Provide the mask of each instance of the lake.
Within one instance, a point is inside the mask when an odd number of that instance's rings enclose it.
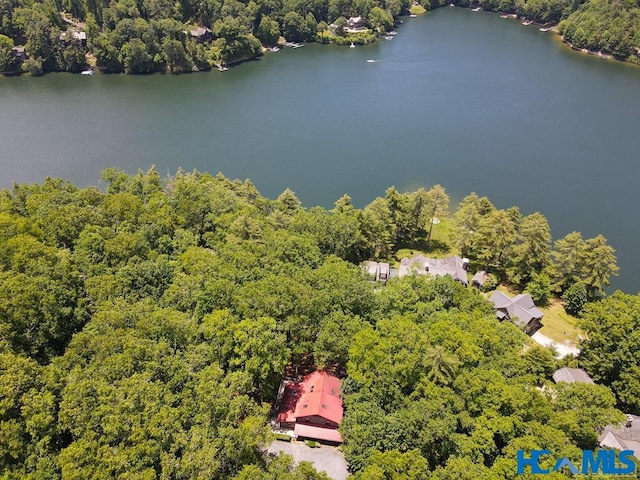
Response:
[[[420,18],[405,18],[394,40],[356,48],[314,45],[269,54],[224,72],[141,76],[52,74],[39,78],[0,78],[0,188],[19,182],[40,182],[47,176],[65,177],[82,186],[98,183],[99,171],[113,165],[132,173],[155,164],[161,174],[195,168],[236,178],[251,178],[263,195],[274,197],[289,186],[307,206],[329,206],[345,192],[361,207],[393,185],[402,190],[441,183],[452,198],[452,210],[460,199],[472,191],[488,196],[498,208],[517,205],[525,215],[538,210],[548,218],[555,239],[577,229],[587,238],[602,232],[617,251],[621,274],[612,285],[633,294],[640,290],[640,256],[635,250],[640,240],[640,156],[640,68],[575,52],[563,45],[555,35],[488,13],[446,7]]]

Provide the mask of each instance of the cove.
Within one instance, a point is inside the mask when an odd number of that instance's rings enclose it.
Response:
[[[0,187],[9,187],[15,182],[40,182],[47,176],[64,177],[83,187],[98,182],[99,171],[113,165],[132,173],[155,164],[160,173],[174,173],[178,167],[221,173],[232,178],[251,178],[263,195],[274,197],[289,186],[307,206],[319,204],[328,207],[345,192],[361,207],[393,185],[402,190],[442,183],[455,204],[471,191],[488,196],[499,209],[517,204],[524,215],[538,210],[548,218],[555,239],[577,229],[587,238],[602,232],[616,249],[621,273],[611,284],[632,294],[640,291],[640,256],[635,252],[640,235],[639,147],[640,67],[600,59],[569,50],[556,36],[495,14],[445,7],[420,18],[406,18],[394,40],[358,48],[312,45],[268,55],[225,71],[184,75],[125,76],[52,74],[39,78],[0,78]]]

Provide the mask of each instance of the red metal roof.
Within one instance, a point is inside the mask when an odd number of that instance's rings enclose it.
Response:
[[[343,406],[340,397],[340,389],[341,383],[338,378],[327,373],[316,371],[306,377],[300,385],[300,397],[296,405],[294,416],[296,418],[312,416],[319,416],[337,424],[341,423],[343,415]]]
[[[342,438],[340,434],[336,429],[330,428],[319,427],[303,424],[296,424],[294,430],[295,433],[300,437],[322,440],[339,443],[342,443]]]
[[[338,378],[325,372],[316,371],[309,375],[300,383],[290,382],[285,385],[285,389],[278,413],[277,418],[279,422],[295,422],[297,418],[303,417],[318,416],[337,424],[341,423],[343,412],[342,401],[339,396],[341,383]]]

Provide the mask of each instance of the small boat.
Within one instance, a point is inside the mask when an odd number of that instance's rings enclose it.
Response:
[[[454,5],[455,4],[451,3],[450,2],[449,7],[454,7]]]
[[[501,14],[500,17],[504,19],[510,18],[509,17],[509,15],[505,14]]]
[[[354,46],[353,41],[350,45],[350,48],[355,48],[355,44]]]
[[[479,12],[481,9],[481,7],[478,7],[471,10],[474,12]]]
[[[270,47],[269,50],[272,52],[279,52],[280,50],[280,48],[276,46],[272,46],[274,47]]]
[[[365,61],[368,63],[376,63],[376,60],[372,59],[369,59]]]
[[[217,65],[216,66],[217,70],[223,72],[228,71],[228,67],[220,64],[219,64]]]
[[[81,72],[81,75],[94,75],[94,70],[91,68],[88,69]]]
[[[534,22],[529,20],[527,21],[522,22],[522,25],[527,26],[531,25]]]
[[[415,14],[410,14],[410,18],[415,18],[418,16]]]
[[[385,40],[393,40],[394,37],[392,36],[385,36],[385,38],[384,36]]]
[[[539,31],[542,32],[547,32],[551,29],[549,28],[540,28]]]
[[[393,36],[397,35],[397,32],[395,31],[391,31],[387,33],[389,34],[387,35]]]

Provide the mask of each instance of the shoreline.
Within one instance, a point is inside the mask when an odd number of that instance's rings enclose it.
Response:
[[[551,32],[557,35],[562,43],[574,51],[607,60],[613,60],[625,64],[640,66],[640,60],[638,63],[619,58],[610,53],[577,47],[567,40],[560,32],[557,24],[542,24],[514,13],[510,13],[494,10],[486,10],[474,3],[467,6],[448,4],[447,7],[456,7],[475,12],[481,11],[498,15],[504,19],[511,19],[520,21],[523,26],[535,26],[542,32]],[[165,74],[177,75],[193,73],[208,72],[215,70],[224,71],[216,65],[206,69],[193,69],[177,73],[160,70],[153,72],[141,73],[116,73],[104,72],[105,68],[95,64],[95,58],[91,52],[87,52],[89,60],[87,65],[95,70],[108,75],[128,75],[136,76],[140,75]],[[225,62],[224,66],[236,66],[243,63],[259,59],[260,55],[254,56],[244,56]],[[20,77],[24,75],[34,76],[21,70],[14,72],[0,72],[0,77]],[[348,43],[343,43],[315,41],[310,43],[316,43],[320,45],[331,44],[348,47]],[[423,12],[419,16],[427,15],[431,12],[444,7],[444,5],[435,9]],[[379,42],[385,36],[377,35],[373,43]],[[270,48],[262,45],[262,54],[269,52]],[[44,75],[54,73],[73,73],[53,71],[44,73]],[[398,20],[398,25],[393,27],[401,26],[403,20]],[[640,57],[640,48],[637,48],[637,56]],[[416,16],[407,14],[400,17],[409,17]]]

